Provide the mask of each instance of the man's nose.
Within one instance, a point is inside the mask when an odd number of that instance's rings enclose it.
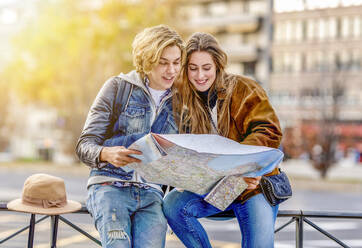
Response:
[[[168,73],[176,73],[177,71],[176,66],[172,64],[171,63],[168,67]]]

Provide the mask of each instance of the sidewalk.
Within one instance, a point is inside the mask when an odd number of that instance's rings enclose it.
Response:
[[[291,175],[314,179],[320,179],[319,173],[309,162],[304,160],[291,159],[282,163],[282,168]],[[331,168],[327,173],[327,179],[332,180],[345,180],[360,181],[362,184],[362,165],[360,164],[355,165],[343,166],[337,164]]]
[[[286,161],[281,164],[281,168],[285,171],[290,179],[292,185],[294,189],[309,190],[316,190],[335,191],[346,192],[346,190],[353,192],[362,192],[362,165],[358,164],[353,166],[343,166],[337,165],[331,168],[327,173],[327,178],[321,180],[319,173],[308,161],[300,160],[296,160],[292,159]]]

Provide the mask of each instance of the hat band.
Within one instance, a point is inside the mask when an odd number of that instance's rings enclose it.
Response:
[[[66,197],[64,197],[52,200],[53,199],[38,199],[22,195],[22,202],[25,204],[34,206],[39,207],[45,208],[58,207],[62,207],[66,205],[67,204],[67,200]]]

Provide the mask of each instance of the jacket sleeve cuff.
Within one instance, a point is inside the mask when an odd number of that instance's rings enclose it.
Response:
[[[108,163],[109,162],[101,161],[100,160],[100,155],[103,148],[104,147],[100,146],[97,152],[97,155],[95,161],[96,168],[101,168],[105,167]]]

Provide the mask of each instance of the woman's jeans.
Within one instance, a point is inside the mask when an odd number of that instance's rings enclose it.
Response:
[[[175,189],[165,197],[163,208],[168,223],[174,232],[184,244],[187,248],[210,248],[211,245],[206,232],[197,219],[215,214],[221,211],[204,201],[203,197],[187,191],[180,192]],[[238,203],[233,203],[225,210],[233,210],[238,221],[240,227],[242,238],[242,248],[265,248],[274,247],[274,226],[278,210],[278,206],[273,207],[267,202],[262,194],[258,194],[248,199],[244,204]]]
[[[134,186],[121,187],[116,187],[112,185],[100,185],[96,184],[91,186],[88,191],[87,208],[92,215],[97,229],[99,231],[102,243],[102,247],[133,248],[163,248],[165,245],[165,239],[167,228],[167,222],[162,211],[163,193],[153,188],[141,188]]]

